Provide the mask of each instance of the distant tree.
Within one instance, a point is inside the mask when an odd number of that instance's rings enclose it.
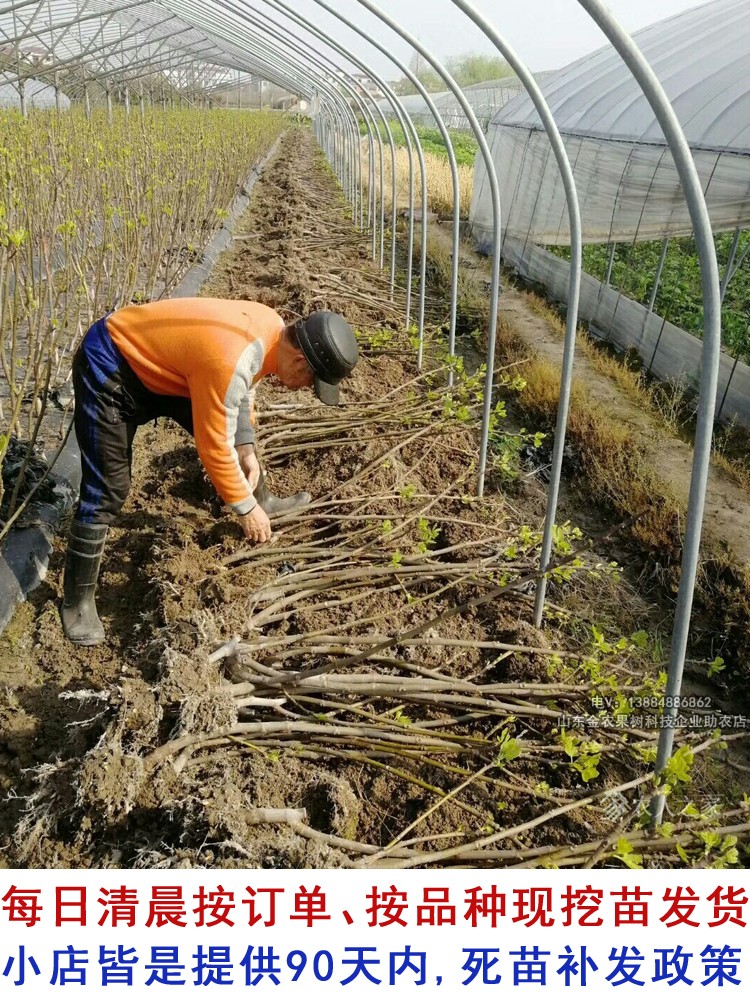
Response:
[[[446,61],[447,68],[461,86],[463,87],[503,78],[513,75],[513,69],[499,56],[476,53],[466,53],[458,56],[449,57]]]
[[[464,87],[514,75],[512,69],[501,57],[471,52],[449,57],[444,60],[446,67],[459,84]],[[438,92],[446,89],[445,83],[439,75],[419,53],[415,51],[410,61],[410,68],[428,92]],[[409,79],[405,77],[395,84],[396,93],[402,96],[417,93],[417,89]]]
[[[419,80],[428,92],[438,92],[445,89],[445,85],[437,73],[433,70],[428,62],[418,51],[414,50],[409,62],[409,69]],[[418,90],[408,77],[403,78],[395,83],[394,89],[397,95],[402,96],[416,94]]]

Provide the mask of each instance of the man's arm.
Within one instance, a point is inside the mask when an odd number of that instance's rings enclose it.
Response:
[[[194,422],[195,440],[199,456],[209,477],[220,496],[239,516],[246,537],[257,544],[271,539],[270,520],[254,498],[251,486],[244,473],[234,444],[239,416],[239,406],[242,396],[234,401],[231,388],[222,399],[222,373],[203,369],[200,374],[189,380]]]
[[[192,404],[195,441],[199,456],[215,488],[225,502],[239,515],[247,514],[252,510],[256,502],[241,468],[234,444],[238,415],[238,406],[221,396],[221,380],[213,378],[211,372],[202,371],[200,375],[190,380],[189,385]]]
[[[202,462],[218,493],[239,517],[246,537],[257,544],[271,539],[271,527],[268,517],[253,495],[260,472],[253,446],[248,442],[248,432],[253,438],[253,382],[262,369],[265,355],[264,341],[256,339],[247,346],[238,357],[231,358],[232,350],[228,348],[227,353],[207,349],[191,373],[186,373],[192,402],[196,446]],[[243,464],[256,482],[249,483]],[[245,461],[240,462],[238,445]],[[252,476],[255,467],[258,475]]]

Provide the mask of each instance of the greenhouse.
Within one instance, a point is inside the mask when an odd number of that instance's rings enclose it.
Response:
[[[376,897],[378,871],[543,869],[616,870],[617,887],[633,869],[737,869],[750,864],[750,339],[750,0],[713,0],[630,35],[604,0],[538,0],[573,36],[584,22],[604,46],[555,72],[533,72],[519,52],[535,51],[498,3],[440,0],[456,44],[483,47],[473,67],[425,42],[414,5],[368,0],[0,0],[0,851],[0,867],[12,870],[2,909],[25,935],[37,900],[16,869],[93,869],[100,929],[123,903],[101,873],[129,869],[209,871],[254,869],[296,881],[283,900],[315,917],[322,878],[288,873],[342,868]],[[195,985],[231,985],[223,945],[195,955]],[[259,899],[242,875],[244,916],[234,933],[260,933]],[[176,964],[125,962],[120,946],[119,984],[156,968],[168,987]],[[313,955],[313,976],[335,995],[332,977],[337,939]],[[496,935],[495,886],[464,903]],[[42,975],[22,950],[0,956],[4,976]],[[221,912],[230,876],[208,899],[201,882],[193,915]],[[425,926],[455,925],[424,890]],[[299,949],[286,955],[285,981],[297,982],[308,959]],[[343,939],[365,923],[355,908],[337,915]],[[103,946],[88,983],[112,970]],[[489,971],[491,948],[462,971]],[[77,962],[73,944],[53,960]]]
[[[497,112],[521,93],[523,84],[514,76],[510,76],[497,80],[472,85],[464,88],[464,94],[481,126],[486,130]],[[470,124],[465,112],[452,92],[448,91],[431,95],[445,125],[450,129],[466,132],[470,130]],[[415,124],[430,128],[436,127],[436,119],[426,102],[420,95],[408,95],[401,100]],[[549,73],[536,74],[537,82],[542,83]],[[387,102],[380,102],[381,110],[391,113]]]
[[[593,249],[585,258],[602,262],[598,273],[585,277],[580,315],[599,333],[624,348],[635,347],[649,368],[665,379],[686,375],[696,387],[701,365],[701,344],[680,329],[679,319],[690,324],[689,333],[700,330],[700,308],[690,316],[661,315],[657,295],[670,241],[692,236],[693,229],[674,162],[649,104],[615,50],[607,46],[548,77],[542,85],[572,161],[580,203],[583,243],[607,245],[598,257]],[[665,87],[682,124],[698,171],[715,235],[725,233],[722,294],[730,306],[733,290],[747,285],[750,268],[750,194],[750,92],[747,75],[747,54],[750,49],[750,4],[745,0],[717,0],[642,30],[634,36]],[[569,247],[570,233],[565,193],[546,134],[528,96],[518,96],[495,116],[488,130],[504,206],[504,258],[529,279],[545,284],[559,301],[566,300],[567,266],[544,247]],[[748,302],[741,301],[730,316],[725,310],[725,342],[733,352],[723,358],[719,400],[722,418],[750,424],[750,373],[747,354]],[[491,225],[491,206],[483,163],[478,161],[472,217],[476,238],[486,241]],[[630,299],[625,271],[638,255],[637,244],[659,241],[637,302]],[[666,253],[659,268],[660,248]]]
[[[65,94],[56,93],[54,88],[43,82],[32,78],[25,81],[25,97],[29,108],[50,108],[55,107],[60,110],[70,107],[70,100]],[[0,107],[21,109],[21,100],[18,88],[13,77],[0,73]]]

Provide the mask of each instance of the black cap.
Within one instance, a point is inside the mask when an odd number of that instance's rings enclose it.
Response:
[[[318,398],[326,405],[339,405],[339,382],[350,374],[356,365],[359,357],[359,350],[355,334],[348,322],[341,315],[326,311],[317,311],[294,325],[300,347],[315,376],[315,391]]]

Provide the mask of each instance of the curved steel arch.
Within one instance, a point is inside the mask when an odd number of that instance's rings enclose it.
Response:
[[[670,665],[668,695],[678,694],[682,678],[697,570],[712,433],[719,360],[721,292],[710,225],[700,184],[684,134],[663,90],[646,59],[600,0],[578,0],[580,5],[602,29],[638,81],[664,131],[682,182],[695,231],[702,273],[705,326],[700,401],[688,519]],[[244,52],[227,39],[218,48],[217,60],[223,57],[228,65],[260,66],[270,79],[293,85],[297,93],[311,93],[301,89],[306,75],[317,80],[316,87],[330,122],[334,144],[334,157],[345,187],[351,188],[352,162],[349,106],[316,68],[315,56],[308,52],[308,61],[294,62],[300,76],[292,75],[268,53],[260,54],[246,40]],[[500,209],[497,179],[481,131],[477,133],[471,112],[468,116],[487,164],[492,189],[494,253],[487,383],[480,463],[480,493],[486,468],[488,415],[491,397],[498,298]],[[70,59],[54,62],[53,67],[36,67],[18,62],[16,79],[22,92],[25,79],[75,65],[86,67],[86,60],[104,53],[102,74],[117,75],[135,67],[115,66],[106,53],[112,49],[111,41],[98,46],[81,42],[79,53]],[[357,1],[419,50],[447,82],[466,112],[460,89],[429,52],[369,0]],[[96,14],[81,15],[71,23],[79,25],[85,20],[101,20],[99,31],[104,39],[107,27],[117,13],[130,9],[154,12],[155,5],[145,0]],[[195,41],[181,46],[178,40],[171,48],[171,55],[162,59],[157,51],[152,53],[151,65],[174,64],[175,51],[200,60]],[[662,770],[672,750],[672,729],[664,726],[656,768]],[[37,0],[20,0],[0,10],[0,16],[33,7]],[[131,31],[136,38],[152,35],[156,26],[145,18]],[[200,26],[187,22],[207,40],[209,51],[216,34],[202,22]],[[471,17],[476,10],[472,3],[454,0],[454,4]],[[655,801],[654,820],[662,816],[663,800]],[[32,34],[27,24],[13,39],[26,38]],[[174,0],[164,0],[159,9],[173,11]],[[562,439],[560,405],[556,448]],[[149,39],[153,45],[168,41],[166,37]],[[120,37],[120,56],[127,52]],[[567,380],[567,365],[563,365],[563,383]],[[381,172],[381,219],[383,205]],[[173,13],[174,20],[180,23],[181,17]]]
[[[668,143],[683,187],[694,230],[700,264],[704,307],[704,329],[699,404],[680,583],[675,616],[664,716],[656,763],[657,774],[663,772],[672,754],[674,735],[673,725],[678,712],[697,574],[711,452],[721,349],[721,291],[718,265],[709,216],[699,176],[686,138],[676,114],[660,82],[640,49],[600,0],[578,0],[614,46],[639,84],[653,110]],[[666,799],[660,794],[652,802],[652,823],[661,823]]]
[[[89,0],[89,5],[95,9],[85,14],[73,4],[46,3],[47,18],[43,25],[24,23],[20,17],[16,23],[15,14],[25,8],[44,6],[44,0],[22,0],[0,10],[0,18],[8,14],[13,14],[15,29],[2,31],[7,44],[32,38],[49,42],[50,50],[64,48],[67,56],[60,58],[56,50],[52,64],[39,65],[22,60],[20,53],[12,80],[17,79],[22,82],[29,77],[52,77],[56,71],[70,67],[85,66],[93,62],[97,67],[96,76],[116,77],[119,71],[125,78],[134,65],[123,58],[129,52],[153,49],[138,61],[138,66],[152,65],[155,73],[166,72],[174,63],[175,52],[206,67],[213,58],[217,69],[222,61],[222,70],[248,61],[240,56],[237,46],[226,38],[219,46],[204,21],[187,20],[170,3],[157,6],[150,0],[137,0],[112,7]],[[80,31],[81,25],[91,23],[91,28],[84,37]],[[129,42],[125,47],[122,29],[124,24]],[[154,34],[166,25],[170,25],[168,33]],[[191,35],[189,42],[181,39],[188,31]],[[70,29],[79,28],[76,38]],[[61,35],[63,40],[54,37],[56,32]]]
[[[565,442],[569,413],[575,351],[582,272],[582,229],[580,207],[573,171],[565,146],[551,110],[539,86],[526,65],[507,41],[469,0],[450,0],[453,4],[463,11],[495,45],[516,74],[529,94],[546,131],[562,177],[569,217],[571,240],[571,260],[560,394],[551,469],[550,484],[540,562],[540,573],[546,574],[552,554],[554,529],[557,515]],[[535,626],[541,627],[546,591],[546,576],[542,575],[538,583],[535,605]]]
[[[243,22],[255,25],[283,45],[302,55],[307,54],[331,66],[333,72],[343,74],[338,80],[347,90],[352,99],[359,107],[366,125],[371,154],[369,163],[374,166],[374,159],[372,155],[375,140],[377,140],[381,168],[380,173],[380,213],[381,267],[384,229],[384,203],[383,184],[384,178],[382,137],[373,117],[366,104],[357,91],[355,82],[348,73],[326,56],[319,53],[312,53],[305,46],[304,40],[300,39],[288,32],[284,35],[279,31],[274,30],[275,22],[270,22],[255,8],[246,6],[263,20],[259,23],[257,19],[249,16],[245,8],[239,9],[228,0],[216,0],[218,5],[230,11]],[[372,219],[372,245],[373,259],[377,259],[377,195],[373,168],[370,189],[372,196],[368,203],[368,221]],[[390,143],[395,178],[395,147],[389,126],[376,102],[371,100],[383,120]],[[337,157],[337,147],[334,135],[333,159]],[[290,45],[290,38],[294,39],[294,44]],[[335,91],[335,85],[331,85],[331,91]],[[391,266],[395,264],[394,256]]]
[[[371,12],[406,41],[429,62],[454,94],[465,113],[477,140],[489,179],[493,212],[493,240],[487,359],[487,371],[484,394],[478,484],[478,495],[483,496],[487,461],[494,381],[494,365],[499,307],[501,232],[501,210],[498,179],[490,150],[483,132],[470,105],[459,86],[443,64],[432,55],[417,38],[408,32],[370,0],[356,0],[359,4]]]
[[[335,107],[346,108],[344,115],[347,119],[351,110],[334,86],[329,84],[322,72],[313,70],[314,63],[313,54],[300,48],[298,52],[300,66],[310,73],[320,91],[327,94]],[[244,42],[246,53],[262,53],[262,67],[273,66],[278,76],[279,66],[284,64],[280,60],[278,51],[261,44],[255,36],[246,35]],[[257,24],[243,10],[227,0],[216,0],[217,5],[224,10],[225,23],[232,26],[230,30],[235,31],[239,25]],[[337,176],[341,167],[341,146],[338,140],[338,129],[332,129],[333,156],[336,161]],[[362,110],[368,127],[368,133],[371,143],[373,130],[366,112]],[[285,40],[277,35],[277,41],[291,51]],[[268,32],[268,25],[264,23],[260,27],[273,37],[273,33]],[[337,112],[333,117],[341,123],[342,120]],[[171,0],[175,6],[179,6],[180,0]],[[340,178],[343,187],[345,182],[342,174]],[[378,139],[382,147],[382,141],[378,131]],[[298,85],[297,92],[301,92]],[[357,98],[356,92],[353,96]]]
[[[301,58],[312,55],[304,46],[304,42],[287,31],[286,36],[273,28],[277,23],[263,18],[263,14],[248,5],[239,8],[229,0],[215,0],[219,5],[230,11],[243,22],[254,25]],[[381,241],[384,226],[383,165],[383,149],[382,136],[366,103],[357,92],[356,85],[350,75],[326,56],[316,53],[317,59],[330,65],[334,73],[340,72],[344,75],[338,80],[347,90],[360,109],[367,126],[371,151],[373,147],[373,136],[377,141],[381,166],[380,183],[380,195]],[[373,259],[377,259],[377,223],[376,219],[377,209],[376,191],[373,177],[371,186],[373,211]],[[251,10],[260,16],[260,21],[248,15],[246,10]],[[391,139],[393,160],[395,164],[395,149],[393,145],[392,136],[388,130]],[[335,92],[335,86],[331,86],[330,90]],[[290,38],[295,40],[290,44]]]
[[[416,87],[433,114],[447,151],[452,180],[454,200],[453,225],[453,255],[451,263],[451,312],[449,324],[449,354],[454,356],[457,319],[460,230],[460,187],[456,160],[450,136],[440,113],[431,96],[410,68],[390,52],[386,47],[369,36],[364,30],[336,11],[324,0],[313,1],[345,24],[391,60]],[[412,120],[405,108],[404,112],[414,136],[419,156],[422,179],[422,231],[420,268],[421,272],[419,319],[419,349],[418,364],[421,368],[422,357],[425,304],[427,251],[427,210],[426,169],[421,143]],[[414,222],[412,204],[407,250],[410,275],[413,250]],[[407,299],[407,327],[410,319],[410,299]],[[453,384],[453,369],[449,373],[449,385]],[[407,286],[407,296],[411,291],[410,282]]]
[[[410,165],[410,216],[413,224],[413,153],[406,123],[407,116],[403,105],[384,79],[365,62],[346,50],[338,41],[295,12],[281,0],[263,0],[275,9],[282,11],[296,23],[313,33],[366,72],[376,81],[386,95],[403,128],[408,150]],[[377,102],[375,103],[385,124],[391,145],[393,169],[392,174],[392,236],[391,259],[391,294],[393,294],[395,279],[397,202],[397,186],[395,152],[391,130]],[[407,289],[411,288],[411,260],[407,265]],[[414,139],[417,147],[421,152],[421,143],[414,129]],[[407,301],[407,327],[409,322],[409,310]]]

